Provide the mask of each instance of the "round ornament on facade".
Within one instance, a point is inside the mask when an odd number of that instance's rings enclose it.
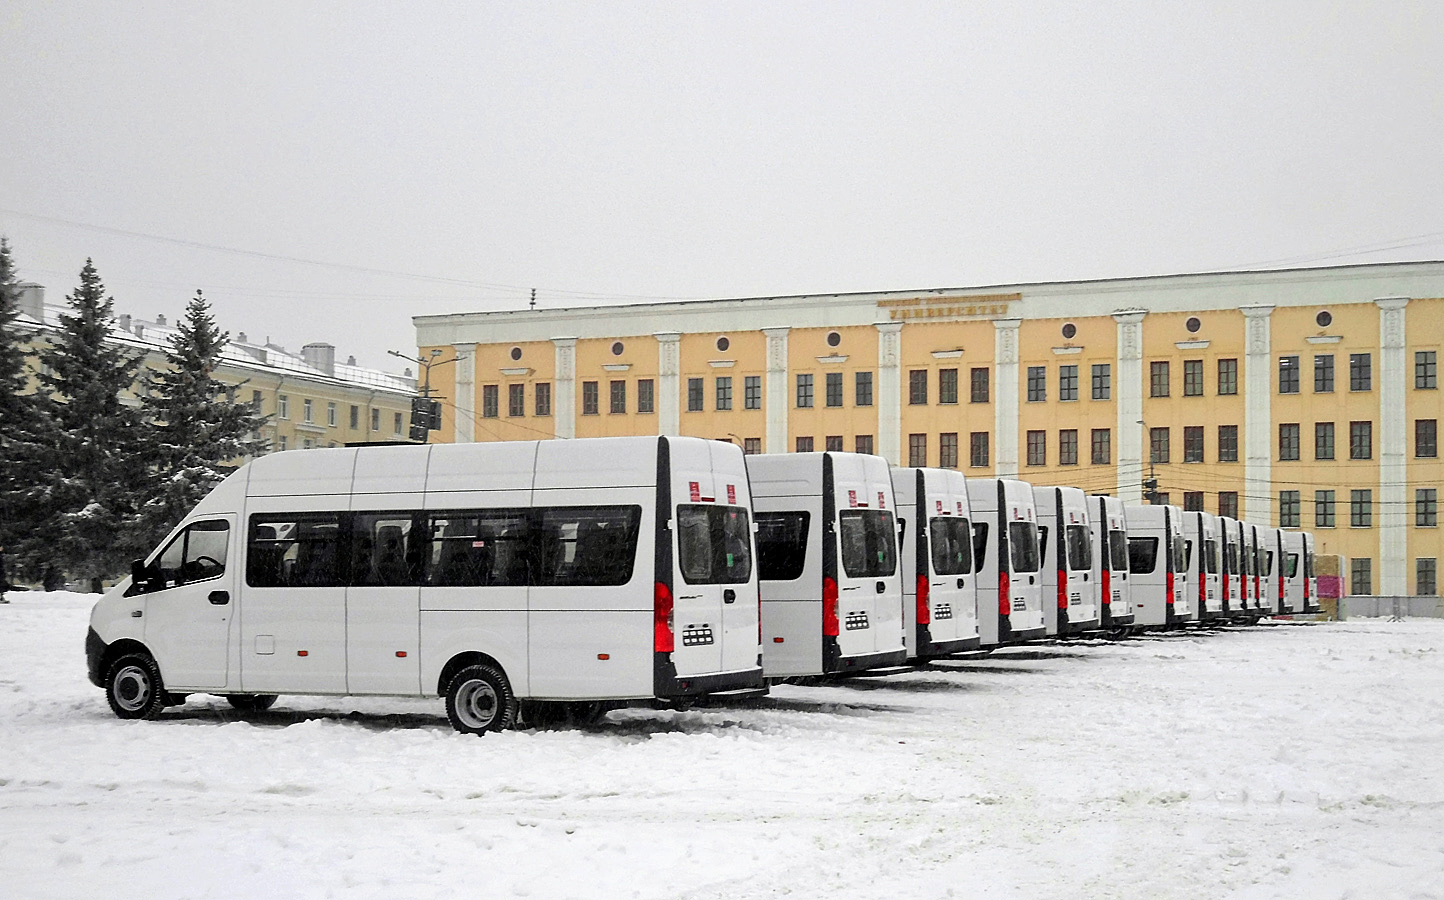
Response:
[[[1070,340],[1075,337],[1077,333],[1077,329],[1075,324],[1070,322],[1063,325],[1061,330],[1062,336],[1066,339]]]
[[[1197,333],[1201,328],[1201,320],[1197,317],[1189,317],[1186,321],[1185,325],[1186,329],[1189,333]]]
[[[1332,324],[1332,316],[1330,312],[1326,311],[1320,311],[1316,316],[1316,322],[1318,326],[1322,328],[1327,327]]]
[[[716,347],[719,352],[726,352],[730,346],[729,338],[723,336],[716,339]]]
[[[514,361],[519,361],[522,356],[522,351],[520,347],[513,347],[510,351],[510,358]]]
[[[612,344],[611,351],[614,356],[619,356],[623,354],[624,350],[624,346],[622,342],[618,341]]]
[[[826,342],[828,346],[834,348],[839,346],[841,341],[841,334],[835,331],[830,331],[826,337]]]

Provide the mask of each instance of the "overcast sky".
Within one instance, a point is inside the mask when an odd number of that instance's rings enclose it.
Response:
[[[523,307],[533,286],[545,308],[630,301],[940,287],[1276,266],[1444,258],[1444,4],[1435,2],[1009,3],[153,3],[7,0],[0,11],[0,232],[9,236],[22,277],[45,284],[53,302],[72,290],[89,255],[123,313],[178,315],[198,287],[213,301],[223,327],[290,347],[322,339],[371,366],[400,368],[385,350],[415,351],[411,315]]]

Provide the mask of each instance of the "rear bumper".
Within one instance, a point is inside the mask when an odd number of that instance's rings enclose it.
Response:
[[[1000,645],[1005,644],[1020,643],[1028,641],[1042,639],[1046,637],[1046,626],[1032,629],[1018,630],[1012,630],[1010,629],[1005,639],[1000,640]]]
[[[930,641],[925,645],[919,645],[918,658],[928,658],[948,655],[978,649],[982,640],[977,636],[969,638],[936,642]]]
[[[655,679],[656,697],[662,699],[701,695],[719,692],[764,687],[762,668],[758,667],[733,672],[713,673],[693,676],[679,675]]]
[[[841,656],[831,661],[826,670],[827,674],[860,672],[870,669],[906,664],[907,654],[905,647],[896,650],[850,656]]]
[[[1098,630],[1101,626],[1101,617],[1077,621],[1069,621],[1065,627],[1060,627],[1060,635],[1076,635]]]

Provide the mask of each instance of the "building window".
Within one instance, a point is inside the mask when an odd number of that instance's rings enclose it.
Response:
[[[715,379],[715,402],[717,411],[730,411],[733,407],[732,377],[728,376],[720,376]]]
[[[844,449],[844,440],[842,435],[830,435],[825,437],[825,449],[830,452],[842,452]]]
[[[941,433],[940,438],[940,456],[939,465],[944,468],[958,468],[958,454],[959,446],[957,433]]]
[[[795,441],[796,452],[800,453],[809,452],[813,452],[814,446],[814,442],[811,436],[804,437],[798,436]]]
[[[1280,423],[1279,428],[1279,460],[1284,461],[1295,461],[1300,459],[1300,427],[1298,423]]]
[[[1279,527],[1288,528],[1296,528],[1300,526],[1301,516],[1301,497],[1299,491],[1281,491],[1279,495]]]
[[[926,405],[928,401],[928,372],[924,370],[910,370],[909,375],[909,405]]]
[[[403,432],[403,415],[400,411],[393,414],[393,430],[394,434],[400,436]]]
[[[1314,355],[1314,392],[1319,393],[1330,393],[1334,391],[1334,355]]]
[[[860,454],[873,455],[873,435],[857,435],[855,438],[855,452]]]
[[[653,379],[639,379],[637,383],[637,392],[638,396],[637,409],[638,414],[650,414],[655,412],[655,384]]]
[[[1350,523],[1352,527],[1372,527],[1372,491],[1367,489],[1361,490],[1351,490]]]
[[[534,410],[537,417],[551,416],[551,383],[539,383],[534,386]]]
[[[1218,462],[1238,462],[1238,425],[1220,425],[1218,429]]]
[[[855,372],[855,405],[861,407],[871,407],[873,403],[873,372]]]
[[[1351,571],[1351,582],[1350,593],[1357,595],[1368,595],[1372,593],[1372,560],[1368,558],[1353,558],[1350,563]]]
[[[625,414],[627,410],[626,388],[628,383],[624,380],[611,380],[609,386],[610,396],[609,411],[613,414]]]
[[[261,414],[262,406],[262,392],[259,390],[252,390],[251,399],[251,409],[253,413],[257,415]],[[355,427],[354,422],[352,427]]]
[[[584,381],[582,387],[583,405],[583,415],[599,415],[599,383],[595,381]]]
[[[909,466],[919,467],[927,465],[927,434],[909,434],[908,442],[909,452]]]
[[[812,374],[797,374],[796,379],[796,408],[812,408],[814,404],[814,382]]]
[[[278,438],[278,448],[280,451],[284,451],[288,449],[287,436],[281,434]]]
[[[1334,423],[1330,422],[1315,423],[1315,460],[1333,460],[1335,456],[1335,438]]]
[[[1278,384],[1278,390],[1280,394],[1294,394],[1299,393],[1300,379],[1299,380],[1300,357],[1296,355],[1279,357]]]
[[[970,467],[989,467],[989,434],[985,432],[972,432],[970,436]]]
[[[1420,458],[1437,458],[1437,419],[1420,419],[1415,422],[1415,457]]]
[[[1046,400],[1046,366],[1029,366],[1027,370],[1027,402],[1041,402]]]
[[[1111,431],[1107,429],[1092,429],[1091,434],[1091,462],[1096,465],[1105,465],[1111,463]]]
[[[958,404],[958,370],[953,368],[939,370],[939,404]]]
[[[1151,505],[1169,505],[1171,501],[1169,492],[1158,492],[1154,501],[1151,501]]]
[[[1437,389],[1437,351],[1416,351],[1415,356],[1415,389]]]
[[[313,411],[313,401],[310,399],[303,399],[303,423],[314,424]]]
[[[1059,430],[1059,465],[1078,465],[1078,431],[1074,429]]]
[[[1183,462],[1188,463],[1200,463],[1204,461],[1204,426],[1185,426],[1184,433]]]
[[[827,407],[843,407],[843,372],[827,372],[825,376],[825,402]]]
[[[371,430],[374,432],[380,432],[380,410],[372,408],[370,418]]]
[[[1437,560],[1433,558],[1416,558],[1416,587],[1415,594],[1422,596],[1437,596]]]
[[[1156,398],[1168,397],[1170,393],[1170,383],[1169,373],[1170,365],[1168,361],[1155,361],[1150,363],[1150,396]]]
[[[1218,359],[1218,395],[1236,395],[1238,391],[1238,364],[1237,359]]]
[[[1350,391],[1367,391],[1371,390],[1372,373],[1371,360],[1371,353],[1350,354]]]
[[[704,379],[700,377],[688,377],[687,382],[687,412],[699,412],[704,410],[704,392],[705,388]]]
[[[1334,490],[1315,490],[1315,527],[1335,527],[1336,523],[1335,509],[1336,495]]]
[[[1059,369],[1059,401],[1078,401],[1078,365],[1062,365]]]
[[[349,427],[354,430],[359,428],[359,407],[355,405],[351,405],[349,409]]]
[[[762,408],[762,393],[761,376],[744,376],[744,407],[749,410]]]
[[[337,427],[338,423],[338,410],[336,402],[328,402],[327,407],[328,427]]]
[[[1437,488],[1422,488],[1416,490],[1416,527],[1437,527]]]
[[[1204,392],[1204,360],[1185,360],[1183,364],[1184,380],[1184,396],[1202,396]]]
[[[762,443],[760,438],[756,437],[750,437],[744,439],[743,447],[744,455],[756,455],[762,453]]]
[[[499,385],[483,385],[482,394],[482,417],[487,418],[497,418],[499,414]]]
[[[1227,491],[1229,492],[1219,492],[1218,499],[1218,515],[1234,518],[1238,518],[1238,496],[1237,492]]]
[[[1368,421],[1357,422],[1350,422],[1350,459],[1365,460],[1372,458],[1372,423]]]
[[[970,403],[989,403],[989,396],[990,370],[986,368],[975,367],[970,370]]]
[[[1199,491],[1186,491],[1184,494],[1184,511],[1203,511],[1203,492]]]
[[[288,395],[277,395],[277,417],[282,420],[289,420],[289,402]]]
[[[520,417],[525,415],[525,384],[510,384],[509,391],[508,413],[509,417]]]
[[[1107,400],[1111,398],[1111,364],[1093,364],[1091,368],[1092,386],[1092,391],[1091,395],[1093,400]]]
[[[1038,430],[1031,430],[1026,433],[1026,465],[1031,466],[1046,466],[1046,431]]]
[[[1170,428],[1150,428],[1150,463],[1170,463]]]

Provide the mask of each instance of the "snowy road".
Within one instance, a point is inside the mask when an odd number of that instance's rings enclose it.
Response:
[[[1444,625],[1424,620],[1269,626],[1214,634],[1047,648],[1018,658],[949,663],[927,671],[824,687],[783,686],[756,704],[685,712],[619,711],[593,729],[510,732],[478,739],[452,733],[439,701],[283,697],[273,711],[243,722],[222,700],[199,696],[156,722],[119,722],[84,676],[83,642],[91,597],[13,593],[14,604],[0,607],[0,895],[7,898],[572,897],[821,897],[1434,898],[1444,894]]]

